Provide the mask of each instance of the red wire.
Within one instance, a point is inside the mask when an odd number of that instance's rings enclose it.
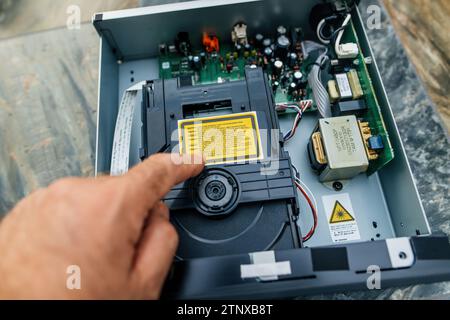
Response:
[[[297,130],[299,123],[302,118],[304,112],[312,105],[311,101],[300,101],[300,102],[297,106],[300,110],[297,115],[292,129],[290,134],[286,140],[287,141],[291,139],[295,134]],[[289,105],[288,105],[282,104],[284,105],[277,105],[278,111],[285,111],[288,107],[289,109]]]
[[[297,130],[299,121],[300,121],[302,117],[304,112],[310,107],[311,103],[310,101],[306,102],[302,101],[300,104],[300,109],[302,112],[298,114],[296,118],[294,123],[294,127],[288,139],[287,140],[291,139],[295,134]]]
[[[295,183],[297,187],[303,195],[307,201],[311,209],[314,221],[314,225],[313,226],[307,235],[303,238],[303,242],[305,242],[311,239],[315,232],[317,228],[318,224],[318,217],[316,209],[312,202],[310,198],[301,185],[297,182],[295,182]]]

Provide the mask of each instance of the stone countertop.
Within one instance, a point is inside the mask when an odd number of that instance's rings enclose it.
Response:
[[[382,7],[382,19],[381,30],[367,30],[368,37],[372,47],[401,136],[431,228],[434,233],[444,233],[450,236],[450,199],[449,195],[450,175],[450,145],[448,136],[435,107],[428,96],[414,68],[408,59],[402,45],[397,36],[385,9]],[[406,288],[367,292],[358,292],[312,297],[318,299],[419,299],[423,298],[450,299],[450,282],[433,284],[411,286]],[[359,7],[364,21],[368,18],[367,9],[370,5],[381,5],[377,0],[362,0]]]
[[[450,15],[450,1],[446,0],[382,0],[391,18],[391,21],[411,61],[416,68],[419,76],[422,80],[432,100],[436,105],[439,113],[447,130],[450,130],[450,36],[447,26]]]
[[[58,29],[0,41],[0,157],[0,214],[7,212],[23,197],[40,187],[44,187],[59,178],[69,176],[93,176],[94,170],[98,59],[98,36],[90,25],[86,24],[79,30]],[[405,53],[383,8],[382,10],[382,28],[378,30],[369,30],[368,33],[406,150],[430,224],[434,232],[443,232],[450,235],[450,210],[449,195],[450,169],[450,151],[448,137],[432,104]],[[355,299],[362,298],[408,298],[445,297],[450,295],[450,283],[413,286],[408,288],[356,293],[344,293],[313,298]],[[380,5],[376,0],[361,0],[360,8],[364,16],[369,4]]]

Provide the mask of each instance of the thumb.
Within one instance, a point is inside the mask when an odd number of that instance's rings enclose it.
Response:
[[[133,284],[136,286],[141,299],[159,299],[161,291],[173,261],[179,241],[177,232],[169,220],[169,209],[161,202],[155,206],[149,214],[148,223],[144,230],[136,252],[135,261],[132,271]]]

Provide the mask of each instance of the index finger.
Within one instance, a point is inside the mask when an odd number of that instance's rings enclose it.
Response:
[[[201,156],[188,156],[182,157],[177,154],[157,154],[148,159],[141,164],[130,170],[127,174],[122,177],[128,187],[130,201],[141,203],[145,206],[145,209],[150,209],[168,193],[171,188],[184,181],[201,173],[204,167],[204,163]]]

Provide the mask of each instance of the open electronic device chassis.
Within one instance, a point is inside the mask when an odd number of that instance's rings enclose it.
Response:
[[[164,293],[168,298],[279,298],[333,291],[365,289],[374,266],[382,271],[381,286],[385,287],[450,279],[450,248],[447,237],[432,235],[424,213],[358,10],[357,1],[281,0],[202,0],[189,2],[97,14],[93,23],[101,37],[98,137],[96,167],[98,172],[124,173],[128,168],[158,152],[205,153],[207,167],[201,175],[175,187],[164,199],[171,212],[171,219],[180,234],[180,244]],[[231,130],[231,140],[219,145],[216,133],[228,138]]]

